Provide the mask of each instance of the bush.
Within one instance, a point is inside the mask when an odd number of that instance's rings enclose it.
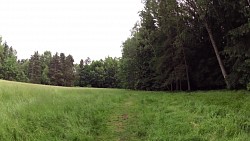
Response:
[[[250,83],[248,83],[247,86],[247,90],[250,91]]]

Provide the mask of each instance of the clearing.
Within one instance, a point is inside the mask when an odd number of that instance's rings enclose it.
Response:
[[[101,140],[114,141],[134,141],[138,140],[159,141],[231,141],[247,141],[250,137],[250,92],[244,91],[201,91],[189,93],[148,92],[113,89],[77,88],[70,88],[47,86],[12,82],[0,80],[0,140],[16,140],[20,141],[25,140],[38,140],[42,141],[49,140],[56,140],[60,141],[64,140],[95,141]]]

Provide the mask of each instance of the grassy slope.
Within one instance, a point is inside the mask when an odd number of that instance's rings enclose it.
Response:
[[[39,140],[43,141],[48,140],[117,140],[125,141],[136,140],[160,140],[187,141],[218,140],[247,141],[250,137],[250,93],[245,91],[217,91],[186,93],[145,92],[124,90],[108,89],[68,88],[52,87],[19,83],[4,81],[0,81],[0,140]]]

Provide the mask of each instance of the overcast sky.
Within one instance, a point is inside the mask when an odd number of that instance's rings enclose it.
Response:
[[[75,58],[75,63],[79,63],[79,59],[85,59],[89,57],[93,60],[104,58],[108,56],[117,57],[121,57],[121,47],[122,43],[130,34],[130,30],[139,19],[138,13],[142,8],[141,0],[1,0],[0,9],[0,34],[7,43],[15,49],[17,50],[18,59],[29,58],[36,51],[42,53],[47,50],[52,51],[53,55],[56,52],[64,52],[66,55],[71,54]]]

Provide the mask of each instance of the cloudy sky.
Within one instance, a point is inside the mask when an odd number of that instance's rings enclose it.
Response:
[[[100,59],[108,56],[117,57],[121,57],[121,44],[130,34],[130,29],[134,26],[135,22],[139,20],[138,11],[142,9],[143,5],[141,4],[141,0],[1,0],[0,15],[1,20],[0,23],[0,34],[7,43],[15,49],[17,50],[18,59],[28,58],[36,51],[42,53],[46,50],[52,51],[52,53],[59,52],[73,55],[77,64],[80,59],[82,59],[89,57],[92,59]]]

